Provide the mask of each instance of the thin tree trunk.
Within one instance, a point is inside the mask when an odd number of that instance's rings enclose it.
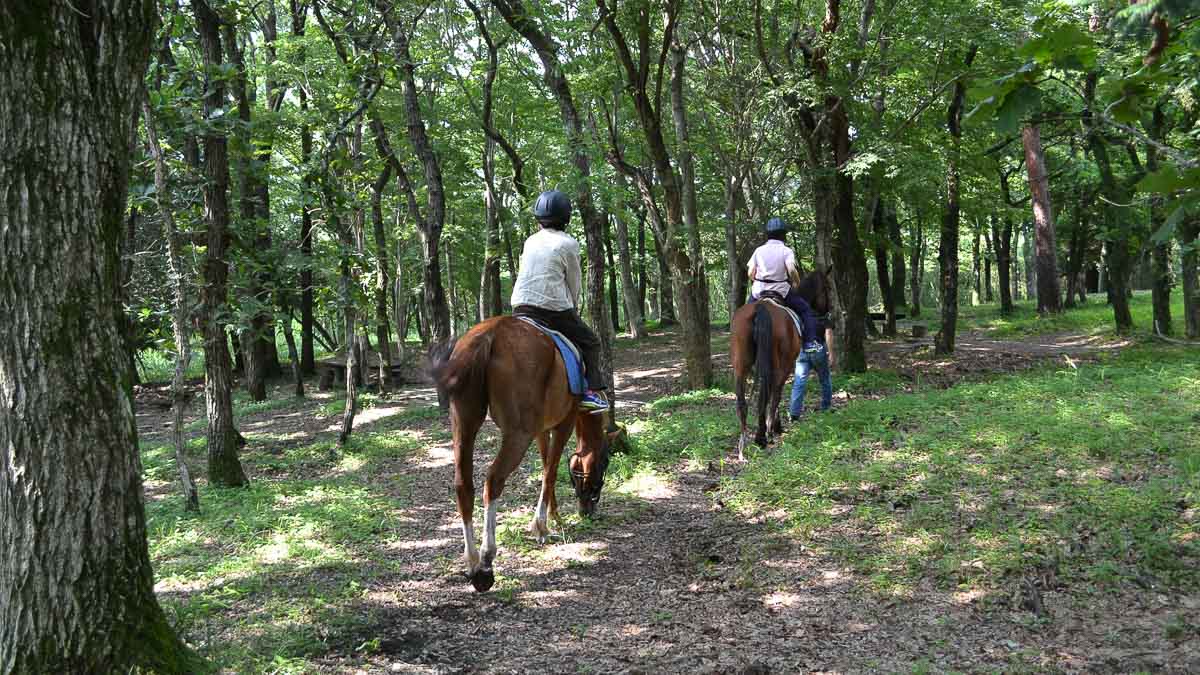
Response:
[[[237,454],[237,436],[232,413],[232,377],[227,335],[223,318],[227,297],[228,263],[225,257],[229,242],[229,218],[228,197],[229,171],[226,139],[219,130],[208,127],[204,134],[204,156],[205,176],[204,191],[205,217],[207,222],[206,253],[203,265],[204,283],[200,289],[205,353],[208,469],[209,482],[218,486],[240,486],[249,483]],[[202,53],[207,72],[216,73],[222,69],[223,54],[219,32],[220,19],[204,0],[193,0]],[[206,118],[211,118],[227,104],[224,80],[214,78],[207,82],[204,106]]]
[[[142,107],[148,143],[155,162],[155,197],[162,218],[172,285],[172,327],[176,350],[175,367],[172,382],[172,394],[173,412],[171,432],[177,468],[186,511],[199,512],[198,493],[187,465],[183,423],[187,400],[185,376],[191,357],[187,287],[187,272],[184,265],[178,231],[174,218],[166,174],[166,164],[157,134],[154,116],[148,101],[143,101]]]
[[[884,337],[896,337],[896,307],[892,287],[892,281],[889,274],[887,244],[889,238],[887,222],[888,218],[886,212],[889,208],[882,196],[876,192],[874,209],[872,214],[873,240],[873,250],[881,301],[884,307],[885,318],[883,332]],[[897,276],[897,283],[902,283],[902,278]],[[873,186],[871,190],[879,190]]]
[[[658,273],[656,289],[659,306],[659,324],[664,327],[673,325],[677,323],[674,305],[674,294],[670,271],[663,255],[656,244],[655,255],[658,266]]]
[[[1002,228],[997,226],[998,219],[992,219],[992,239],[995,247],[1001,314],[1011,313],[1013,308],[1013,283],[1011,275],[1012,269],[1012,220],[1010,215],[1005,212]]]
[[[156,599],[147,538],[130,365],[120,325],[120,250],[128,184],[132,126],[156,24],[156,3],[140,0],[92,0],[80,11],[76,2],[0,3],[0,134],[4,150],[0,155],[0,290],[0,389],[3,399],[0,428],[0,673],[192,672],[203,669],[174,634]]]
[[[994,301],[992,278],[992,263],[994,255],[994,251],[993,240],[989,231],[984,231],[985,252],[983,258],[984,301],[990,303]],[[992,214],[991,219],[992,224],[994,225],[995,218]]]
[[[1131,223],[1123,222],[1128,215],[1126,207],[1115,206],[1107,210],[1106,216],[1111,219],[1117,218],[1116,227],[1110,227],[1111,237],[1106,243],[1105,249],[1115,326],[1118,333],[1128,333],[1134,328],[1128,300],[1131,269],[1130,240]],[[1128,190],[1124,189],[1115,176],[1109,158],[1107,144],[1091,115],[1090,110],[1083,114],[1084,125],[1088,130],[1088,146],[1100,174],[1100,192],[1110,204],[1119,205],[1128,203]],[[1093,102],[1098,75],[1095,71],[1088,74],[1085,86],[1085,98],[1089,103]],[[1044,283],[1040,278],[1044,270],[1039,266],[1039,289]]]
[[[382,211],[382,196],[387,184],[391,178],[391,166],[386,161],[373,187],[371,204],[374,241],[376,250],[375,320],[376,334],[380,359],[380,371],[379,375],[380,391],[389,391],[395,388],[392,376],[393,360],[392,356],[387,301],[390,282],[390,266],[389,251]]]
[[[617,205],[615,209],[618,253],[617,255],[620,271],[621,289],[626,313],[626,320],[629,325],[631,334],[634,339],[640,339],[646,335],[642,305],[640,299],[640,287],[635,286],[630,251],[628,220],[629,213],[626,202],[628,185],[625,175],[617,172],[618,190]]]
[[[618,298],[618,292],[616,276],[616,267],[613,252],[613,247],[609,217],[606,217],[605,238],[605,248],[607,259],[609,312],[614,333],[619,333],[621,329],[619,318],[620,314],[620,304]]]
[[[923,215],[919,207],[915,212],[915,230],[912,240],[910,250],[911,259],[910,266],[910,291],[911,295],[910,314],[911,318],[919,318],[921,313],[921,293],[923,282],[924,253],[925,249],[923,226]]]
[[[941,305],[942,326],[935,339],[935,352],[941,354],[954,353],[958,311],[958,280],[959,266],[958,257],[959,235],[959,165],[961,154],[961,123],[966,84],[962,77],[956,83],[948,113],[948,128],[951,138],[946,178],[946,210],[943,216],[939,246],[939,261],[941,292]],[[977,52],[977,45],[969,46],[964,65],[970,67]]]
[[[902,230],[894,202],[888,212],[888,227],[891,246],[892,274],[890,278],[893,298],[893,305],[897,311],[906,307],[907,303],[904,288],[907,273],[905,265],[904,244]]]
[[[1170,252],[1171,244],[1170,239],[1152,244],[1152,289],[1153,327],[1156,332],[1165,335],[1172,334],[1171,297],[1171,273]],[[1165,207],[1163,197],[1153,196],[1150,203],[1150,233],[1157,233],[1165,221]],[[1149,131],[1152,138],[1160,141],[1165,133],[1163,107],[1159,104],[1154,111]],[[1148,143],[1146,150],[1146,171],[1152,173],[1158,170],[1158,147]]]
[[[1200,220],[1193,217],[1184,219],[1179,225],[1178,234],[1181,250],[1181,270],[1185,328],[1187,337],[1191,339],[1200,339]]]
[[[315,358],[313,326],[314,322],[313,257],[313,221],[310,201],[314,198],[312,169],[311,165],[313,133],[307,121],[308,101],[306,87],[297,87],[301,116],[304,121],[300,127],[301,153],[301,168],[302,172],[300,188],[301,215],[300,244],[301,261],[300,281],[301,295],[300,304],[301,326],[300,365],[303,375],[315,374]],[[297,60],[300,67],[304,66],[306,55],[303,38],[306,29],[307,3],[303,0],[289,0],[292,20],[292,33],[298,40]]]
[[[647,285],[646,260],[646,240],[645,236],[646,226],[646,212],[645,208],[640,208],[638,213],[637,252],[638,268],[637,272],[638,292],[638,303],[643,312],[643,316],[646,309]]]
[[[981,233],[977,226],[974,232],[972,254],[972,295],[971,300],[972,306],[977,306],[981,304],[982,300],[982,265],[981,242]]]

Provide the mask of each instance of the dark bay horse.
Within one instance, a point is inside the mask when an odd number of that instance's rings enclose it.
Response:
[[[449,398],[454,450],[456,501],[462,524],[468,574],[476,591],[487,591],[494,583],[492,564],[497,551],[495,531],[498,502],[508,477],[520,464],[534,438],[538,443],[543,465],[542,485],[531,531],[541,544],[549,533],[547,516],[558,517],[555,488],[559,459],[573,431],[578,437],[577,449],[569,461],[571,476],[582,516],[592,516],[598,504],[608,462],[610,438],[606,432],[605,415],[585,414],[578,409],[580,397],[570,394],[565,364],[551,338],[524,321],[507,316],[491,318],[473,327],[457,341],[432,354],[432,372],[439,387]],[[475,488],[473,478],[474,446],[478,431],[489,413],[501,432],[500,447],[488,470],[484,488],[485,525],[482,549],[477,551],[473,527]]]
[[[754,366],[759,390],[757,410],[758,422],[755,443],[761,447],[767,446],[773,436],[783,434],[783,424],[778,410],[783,387],[802,348],[801,338],[788,314],[776,304],[760,301],[747,303],[737,310],[731,322],[730,356],[734,375],[740,431],[738,446],[738,459],[743,461],[747,434],[746,379]],[[801,282],[798,291],[818,316],[827,313],[831,305],[829,276],[832,270],[810,272]]]

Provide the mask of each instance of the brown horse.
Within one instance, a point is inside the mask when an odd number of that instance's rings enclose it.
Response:
[[[788,314],[776,304],[760,301],[745,304],[737,310],[731,322],[730,356],[734,374],[740,432],[738,444],[738,456],[743,462],[747,433],[746,379],[753,365],[756,370],[756,377],[759,393],[757,410],[758,422],[755,443],[764,448],[773,436],[783,434],[783,423],[778,410],[783,387],[802,348],[801,338]],[[798,290],[817,315],[828,313],[830,306],[830,270],[811,272],[802,280]]]
[[[433,354],[433,373],[438,386],[449,399],[453,437],[457,507],[461,518],[468,575],[477,591],[487,591],[494,583],[492,564],[497,551],[495,532],[497,504],[509,476],[521,463],[533,439],[537,439],[543,465],[542,486],[531,531],[541,544],[549,533],[548,516],[558,519],[555,485],[560,457],[574,430],[578,438],[577,449],[568,462],[581,514],[589,518],[597,508],[608,462],[610,437],[605,431],[605,416],[580,413],[578,396],[570,394],[565,364],[552,339],[533,326],[513,317],[496,317],[476,325],[455,342]],[[501,434],[500,449],[489,468],[484,487],[485,528],[482,549],[477,552],[473,528],[475,489],[473,478],[473,456],[476,437],[489,411]]]

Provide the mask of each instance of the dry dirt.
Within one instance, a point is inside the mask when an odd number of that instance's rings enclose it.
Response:
[[[913,599],[882,600],[866,591],[868,580],[805,547],[806,541],[786,536],[766,518],[746,522],[709,495],[720,477],[713,467],[698,470],[679,465],[670,480],[641,484],[627,494],[605,495],[599,527],[560,531],[551,543],[538,547],[525,534],[536,497],[530,460],[512,476],[499,513],[500,532],[518,528],[522,535],[504,534],[496,564],[498,584],[489,594],[476,594],[462,574],[460,529],[451,498],[452,458],[446,444],[437,444],[394,464],[408,479],[394,489],[411,505],[380,543],[400,571],[373,578],[359,609],[380,641],[378,651],[367,656],[356,650],[364,635],[331,636],[332,651],[318,659],[324,672],[513,672],[739,673],[1045,670],[1053,672],[1200,671],[1197,645],[1169,642],[1162,627],[1180,603],[1200,613],[1200,597],[1168,598],[1152,592],[1044,593],[1048,619],[1039,619],[1006,600],[926,588]],[[933,359],[920,344],[873,342],[871,361],[911,372],[941,369],[947,380],[988,369],[1007,370],[1041,359],[1079,359],[1119,345],[1085,343],[1070,336],[1043,337],[1032,343],[1000,342],[964,334],[954,359]],[[619,394],[622,401],[648,401],[678,388],[679,356],[670,335],[661,335],[650,345],[617,352]],[[246,418],[241,425],[248,437],[259,431],[293,435],[298,444],[328,433],[332,420],[298,415],[281,418],[268,412]],[[144,434],[162,433],[167,417],[163,410],[143,405],[139,422]],[[481,484],[491,446],[486,437],[476,452],[476,485]],[[418,400],[383,406],[376,416],[427,403]],[[560,487],[563,513],[574,511],[574,499]],[[727,369],[727,356],[715,354],[718,369]]]

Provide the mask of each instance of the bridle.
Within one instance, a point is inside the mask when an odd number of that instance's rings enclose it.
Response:
[[[599,474],[592,490],[592,494],[585,497],[594,502],[598,502],[600,498],[602,489],[604,482],[604,473],[607,467],[607,461],[601,460],[600,470],[596,472],[581,471],[573,469],[569,470],[572,485],[578,495],[584,485],[592,475]],[[571,456],[576,457],[581,457],[580,453],[576,452]],[[603,448],[599,452],[604,452],[607,450]]]

